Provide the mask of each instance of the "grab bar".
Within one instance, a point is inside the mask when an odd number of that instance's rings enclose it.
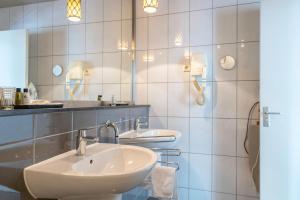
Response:
[[[157,161],[157,163],[164,164],[168,166],[171,165],[175,166],[176,171],[179,171],[180,168],[178,163],[176,162],[171,162],[161,161]]]
[[[162,152],[161,155],[162,156],[179,156],[181,155],[181,151],[180,149],[168,148],[152,148],[150,149],[156,152]],[[166,153],[163,152],[168,152]],[[172,153],[169,153],[170,152]]]

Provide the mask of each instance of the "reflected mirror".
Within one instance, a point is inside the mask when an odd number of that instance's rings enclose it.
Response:
[[[7,80],[6,82],[0,82],[0,87],[19,87],[23,88],[28,87],[29,83],[33,83],[37,89],[39,98],[50,100],[70,100],[71,98],[75,100],[97,100],[98,95],[102,95],[104,100],[111,101],[113,95],[116,101],[131,101],[132,97],[132,60],[133,55],[132,48],[132,2],[129,0],[119,4],[119,1],[103,0],[81,1],[81,7],[84,12],[80,13],[80,20],[75,22],[67,20],[67,0],[12,0],[6,1],[0,1],[0,10],[1,20],[0,27],[1,33],[9,35],[19,30],[28,33],[28,42],[16,40],[9,40],[15,43],[13,50],[4,49],[0,49],[2,55],[6,55],[14,60],[23,63],[9,62],[4,63],[2,59],[0,79],[3,80],[5,71]],[[67,75],[69,74],[71,63],[78,62],[82,63],[83,76],[81,81],[76,81],[76,91],[71,96],[68,88],[73,87],[72,81],[68,81]],[[6,36],[0,34],[0,47],[3,47],[7,40]],[[23,84],[14,82],[19,80]],[[18,57],[23,55],[22,59]]]

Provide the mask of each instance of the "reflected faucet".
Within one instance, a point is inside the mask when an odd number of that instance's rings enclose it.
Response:
[[[87,129],[81,129],[83,130],[79,130],[78,133],[76,140],[76,155],[81,156],[85,155],[86,151],[86,145],[88,141],[94,142],[98,142],[99,140],[99,138],[97,137],[91,137],[87,136]]]
[[[119,129],[116,123],[112,122],[109,120],[100,128],[100,133],[101,135],[101,130],[103,127],[108,128],[113,128],[114,132],[114,143],[117,144],[119,143]]]
[[[147,119],[147,117],[138,117],[137,119],[136,117],[135,124],[135,130],[138,132],[140,132],[141,128],[141,126],[145,126],[144,127],[148,125],[148,123],[146,121],[142,122],[142,119]]]

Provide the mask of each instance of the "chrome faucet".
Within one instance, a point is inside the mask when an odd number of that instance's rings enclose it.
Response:
[[[95,137],[91,137],[87,136],[87,129],[81,129],[83,130],[79,130],[78,133],[76,140],[76,155],[80,156],[85,155],[86,151],[86,145],[88,141],[94,142],[98,142],[99,140],[99,138]]]
[[[141,119],[148,119],[145,117],[138,117],[137,119],[136,117],[135,124],[135,129],[138,133],[141,129],[141,126],[145,126],[144,127],[148,125],[148,124],[145,120],[143,123]]]
[[[119,129],[117,125],[113,122],[112,123],[109,119],[100,129],[100,135],[101,133],[101,129],[105,127],[106,128],[113,128],[114,132],[114,143],[117,144],[119,143]]]

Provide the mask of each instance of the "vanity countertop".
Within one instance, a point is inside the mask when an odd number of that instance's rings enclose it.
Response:
[[[111,109],[133,108],[142,107],[150,107],[150,105],[136,105],[116,106],[100,106],[96,105],[92,102],[93,103],[81,102],[80,103],[76,102],[77,103],[71,102],[73,103],[64,103],[64,107],[62,108],[52,108],[32,109],[25,109],[5,110],[0,110],[0,117],[7,116],[25,115],[36,114],[48,113],[55,112],[62,112],[75,111],[92,110]]]

